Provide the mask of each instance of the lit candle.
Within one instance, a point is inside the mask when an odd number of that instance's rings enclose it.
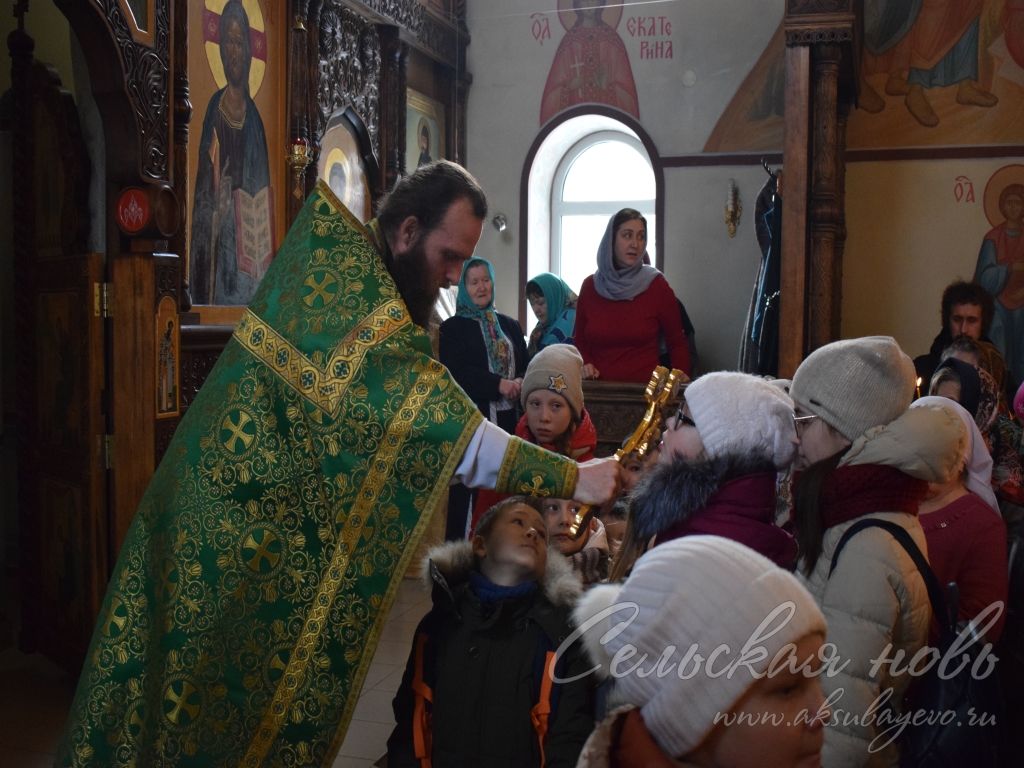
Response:
[[[916,395],[915,399],[919,399],[921,396],[921,390],[922,378],[917,376],[916,383]]]

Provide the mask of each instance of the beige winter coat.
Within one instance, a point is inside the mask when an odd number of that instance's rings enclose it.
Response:
[[[832,719],[826,729],[822,763],[827,768],[846,768],[854,766],[896,766],[899,758],[896,745],[881,746],[892,737],[880,734],[888,729],[871,721],[871,713],[886,707],[879,696],[890,696],[889,701],[898,711],[911,677],[904,671],[909,658],[927,643],[931,609],[924,582],[912,560],[888,532],[875,528],[863,530],[849,540],[832,575],[828,576],[837,544],[855,519],[832,527],[825,531],[822,554],[808,578],[800,567],[798,575],[820,605],[828,623],[827,641],[836,647],[836,666],[844,665],[840,673],[823,675],[822,684],[826,697],[831,696]],[[940,408],[913,408],[887,426],[870,429],[852,445],[840,466],[876,464],[894,467],[911,476],[931,482],[941,482],[951,476],[962,453],[964,436],[959,419]],[[864,516],[890,521],[906,529],[922,552],[927,554],[925,535],[916,516],[881,510]],[[895,654],[905,654],[896,675],[891,664],[883,664],[871,675],[873,659],[893,658]]]
[[[626,719],[636,708],[629,704],[611,711],[594,729],[587,740],[575,768],[697,768],[691,764],[671,758],[664,753],[644,726],[635,726],[627,733],[623,726]]]

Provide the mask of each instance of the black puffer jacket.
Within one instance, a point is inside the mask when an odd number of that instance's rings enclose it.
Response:
[[[546,653],[557,649],[571,631],[570,614],[581,588],[564,557],[550,549],[543,587],[527,595],[484,606],[469,585],[469,573],[475,566],[470,541],[448,543],[430,551],[428,574],[432,586],[434,606],[417,628],[416,637],[426,637],[423,667],[424,682],[432,689],[431,726],[433,768],[516,768],[542,765],[539,738],[531,720],[531,710],[538,701]],[[574,682],[553,685],[551,696],[552,709],[544,744],[544,767],[574,766],[593,725],[593,677],[588,675]],[[388,742],[388,767],[419,767],[413,744],[415,698],[413,687],[416,640],[393,706],[397,724]],[[586,671],[590,666],[577,642],[559,657],[555,676],[568,679]]]

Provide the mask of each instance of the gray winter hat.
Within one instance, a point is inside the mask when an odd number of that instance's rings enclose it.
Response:
[[[908,408],[913,398],[916,376],[913,363],[891,336],[871,336],[833,342],[814,351],[801,363],[793,377],[790,394],[797,406],[818,416],[852,442],[872,427],[888,424]]]
[[[538,352],[529,363],[522,382],[520,400],[525,410],[529,394],[538,389],[547,389],[564,397],[571,407],[575,418],[580,419],[584,405],[582,386],[582,376],[583,360],[577,348],[568,344],[551,344]]]

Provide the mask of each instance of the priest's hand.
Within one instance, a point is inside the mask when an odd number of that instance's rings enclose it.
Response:
[[[617,495],[621,487],[620,468],[619,462],[611,458],[604,458],[591,460],[580,464],[578,478],[573,498],[577,501],[589,505],[598,505],[603,504]]]

